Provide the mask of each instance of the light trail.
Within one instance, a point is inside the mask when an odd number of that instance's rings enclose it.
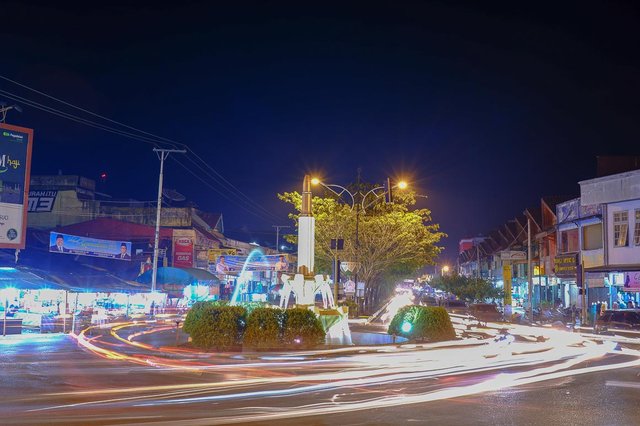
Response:
[[[377,409],[424,403],[475,395],[602,371],[640,366],[640,352],[633,349],[617,349],[618,342],[614,337],[592,336],[560,330],[513,325],[495,324],[498,328],[508,330],[516,339],[502,339],[499,329],[482,329],[483,333],[496,339],[465,339],[451,342],[343,348],[304,352],[300,351],[278,354],[208,355],[194,360],[192,351],[183,352],[169,351],[136,341],[140,337],[168,327],[159,325],[150,330],[134,330],[135,323],[114,324],[104,335],[133,350],[143,350],[133,355],[102,347],[108,343],[100,340],[103,336],[86,336],[91,329],[84,330],[77,336],[78,344],[102,358],[141,365],[136,368],[160,371],[223,373],[221,378],[196,382],[45,393],[24,399],[40,405],[26,411],[31,414],[48,413],[56,419],[91,412],[103,420],[126,421],[126,417],[115,417],[114,410],[122,414],[124,410],[142,410],[142,414],[177,407],[191,407],[186,410],[170,411],[172,419],[164,417],[144,418],[151,425],[197,425],[279,420]],[[178,413],[190,413],[212,405],[221,407],[213,417],[206,411],[198,412],[203,418],[188,420]],[[626,386],[620,382],[610,386]]]

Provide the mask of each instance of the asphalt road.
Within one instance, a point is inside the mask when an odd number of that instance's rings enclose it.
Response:
[[[613,338],[604,341],[571,333],[550,331],[544,342],[538,342],[528,329],[512,330],[515,341],[493,339],[460,341],[457,345],[412,345],[282,354],[248,353],[202,355],[154,348],[172,339],[171,331],[132,338],[141,345],[131,344],[127,338],[144,330],[137,326],[120,330],[121,341],[107,334],[86,337],[91,346],[80,346],[72,337],[57,335],[0,339],[0,363],[2,370],[0,385],[0,424],[117,424],[196,425],[239,423],[326,425],[420,423],[446,425],[488,424],[497,425],[579,424],[640,425],[640,356],[633,341]],[[623,341],[622,350],[614,345],[616,340]]]

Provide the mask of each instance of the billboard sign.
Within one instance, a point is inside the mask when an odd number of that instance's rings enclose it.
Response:
[[[174,252],[173,266],[176,267],[192,268],[194,260],[194,245],[192,237],[179,237],[174,240]]]
[[[236,255],[238,250],[234,249],[221,249],[217,248],[219,249],[208,249],[208,262],[211,263],[216,263],[218,258],[222,255]]]
[[[640,292],[640,271],[630,271],[624,273],[624,286],[623,291],[629,291]]]
[[[54,253],[80,255],[114,259],[126,261],[131,261],[131,242],[126,242],[91,238],[66,234],[50,232],[49,251]]]
[[[554,272],[556,277],[563,278],[576,278],[578,274],[577,254],[570,254],[568,255],[557,255],[554,259]]]
[[[254,254],[248,257],[244,256],[226,255],[222,254],[217,258],[215,262],[210,265],[210,272],[218,274],[227,274],[238,275],[243,269],[246,271],[270,271],[285,272],[289,270],[290,264],[288,257],[286,254],[274,255]]]
[[[27,195],[29,191],[30,174],[33,134],[34,130],[0,123],[0,248],[24,249],[26,240],[27,210]]]
[[[37,191],[29,191],[28,200],[28,213],[52,212],[53,208],[58,192],[57,190],[45,190],[41,191],[39,190]]]

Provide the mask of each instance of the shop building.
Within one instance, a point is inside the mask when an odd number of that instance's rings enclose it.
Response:
[[[588,287],[589,303],[595,303],[606,300],[611,307],[638,307],[640,287],[640,169],[628,172],[596,178],[579,182],[581,190],[581,206],[601,206],[602,225],[594,231],[584,229],[583,240],[585,247],[593,249],[585,252],[583,258]],[[602,243],[599,249],[592,248],[589,238],[592,234],[594,239],[600,236]]]

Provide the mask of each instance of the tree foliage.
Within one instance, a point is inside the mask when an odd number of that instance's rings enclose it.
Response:
[[[342,202],[330,194],[313,198],[313,212],[315,219],[315,236],[316,272],[330,273],[334,255],[330,247],[331,239],[344,238],[344,250],[339,254],[342,260],[355,261],[359,263],[358,276],[375,295],[383,287],[389,287],[399,278],[407,276],[424,266],[432,263],[442,249],[436,244],[446,235],[439,231],[439,226],[431,222],[431,212],[427,209],[415,209],[415,195],[409,191],[399,192],[395,194],[393,203],[378,202],[359,213],[348,204]],[[295,191],[277,195],[281,200],[293,206],[296,212],[289,215],[296,225],[301,207],[301,195]],[[359,244],[356,248],[356,222],[358,222],[358,236]],[[296,236],[287,236],[288,241],[296,243]],[[371,202],[375,198],[371,196],[364,201]]]
[[[450,293],[461,299],[471,302],[480,302],[497,299],[503,297],[503,291],[497,288],[489,281],[481,278],[473,277],[468,277],[456,274],[434,277],[430,284],[433,287]]]

